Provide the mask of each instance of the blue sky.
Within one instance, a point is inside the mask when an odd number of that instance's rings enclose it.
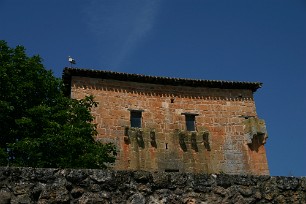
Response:
[[[9,46],[24,45],[29,55],[39,54],[43,58],[45,67],[53,70],[55,76],[60,77],[64,66],[70,66],[66,58],[70,55],[76,59],[77,67],[162,76],[218,80],[253,81],[263,82],[263,87],[254,94],[259,117],[266,120],[269,136],[266,146],[268,161],[271,175],[296,176],[306,176],[306,12],[306,1],[302,0],[150,0],[56,0],[52,1],[42,0],[0,0],[0,39],[8,41]]]

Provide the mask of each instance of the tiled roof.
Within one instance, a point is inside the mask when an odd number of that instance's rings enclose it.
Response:
[[[234,81],[212,80],[204,80],[194,79],[178,78],[164,77],[135,74],[124,73],[118,72],[97,70],[74,68],[69,68],[65,67],[63,71],[63,75],[62,77],[66,86],[70,86],[71,76],[79,76],[93,78],[110,79],[122,81],[127,81],[143,83],[157,84],[179,86],[202,87],[218,88],[225,89],[248,89],[254,92],[263,85],[259,82],[244,82]]]

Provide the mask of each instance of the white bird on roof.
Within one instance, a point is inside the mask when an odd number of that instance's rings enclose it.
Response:
[[[68,56],[68,60],[70,63],[70,64],[72,68],[72,64],[76,64],[75,59],[74,59],[70,56]]]

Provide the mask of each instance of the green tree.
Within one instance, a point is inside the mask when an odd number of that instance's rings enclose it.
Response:
[[[113,163],[115,160],[116,150],[114,144],[103,144],[94,140],[97,133],[96,127],[93,123],[93,117],[90,112],[91,108],[97,105],[92,96],[88,96],[81,100],[71,99],[64,96],[62,81],[54,77],[52,72],[45,69],[39,56],[27,57],[23,46],[18,46],[15,48],[10,48],[5,41],[0,41],[0,165],[6,165],[8,164],[18,166],[74,168],[105,168],[107,163]]]

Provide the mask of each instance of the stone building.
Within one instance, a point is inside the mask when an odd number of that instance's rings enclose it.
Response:
[[[265,122],[257,117],[253,94],[263,84],[256,82],[245,82],[202,80],[160,77],[104,71],[70,68],[65,68],[63,72],[64,83],[68,88],[66,93],[73,98],[80,99],[87,95],[93,95],[99,104],[92,110],[97,126],[98,135],[96,139],[105,142],[112,142],[118,146],[118,157],[114,167],[118,170],[138,170],[176,172],[193,172],[267,175],[269,172],[264,145],[267,137]]]

